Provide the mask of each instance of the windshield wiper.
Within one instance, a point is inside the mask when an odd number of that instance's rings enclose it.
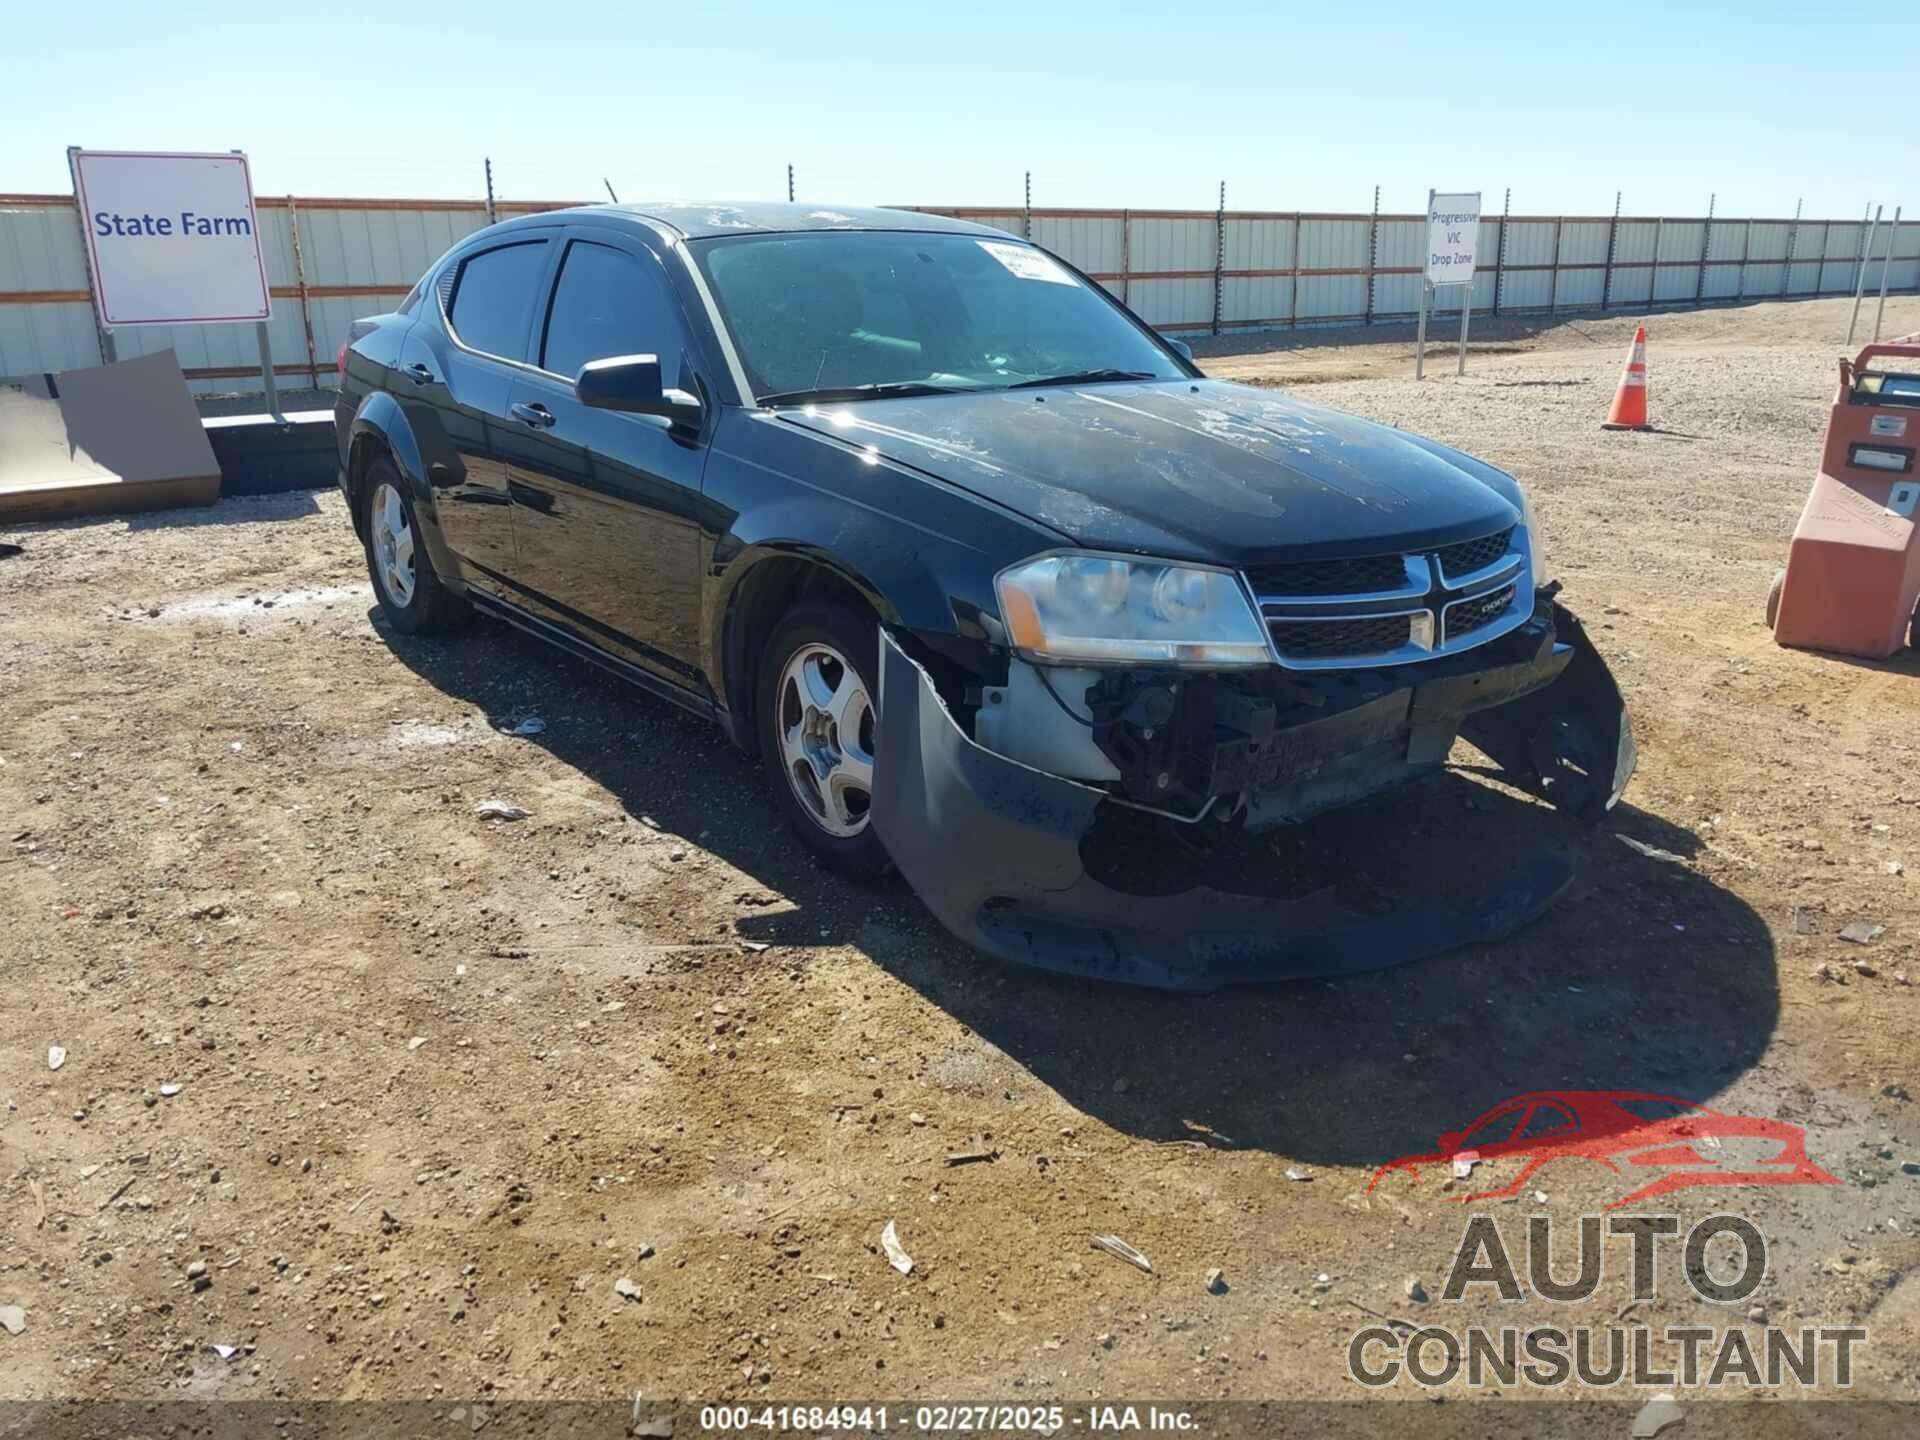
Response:
[[[1157,378],[1151,373],[1110,368],[1036,378],[1016,383],[1005,388],[1014,389],[1111,381],[1145,380]]]
[[[824,403],[879,398],[961,393],[958,387],[944,386],[923,382],[878,382],[858,385],[782,392],[757,397],[758,404],[766,407],[804,403]]]

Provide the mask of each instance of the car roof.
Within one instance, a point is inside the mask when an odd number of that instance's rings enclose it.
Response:
[[[537,223],[559,215],[592,216],[599,218],[628,217],[690,240],[742,234],[832,230],[900,230],[988,235],[1017,242],[1010,233],[947,216],[900,209],[817,205],[789,202],[708,202],[670,201],[595,205],[525,217]]]

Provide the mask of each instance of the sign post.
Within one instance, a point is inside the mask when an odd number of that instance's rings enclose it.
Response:
[[[96,331],[102,363],[106,365],[117,363],[118,358],[113,333],[100,319],[98,282],[88,241],[90,223],[80,199],[81,192],[77,166],[78,147],[69,146],[67,151],[70,179],[76,202],[75,208],[76,218],[81,233],[84,268],[86,274],[88,298],[96,316]]]
[[[1446,194],[1429,190],[1427,256],[1423,269],[1422,300],[1416,344],[1416,379],[1423,378],[1427,319],[1435,290],[1442,286],[1455,285],[1466,287],[1463,296],[1457,374],[1464,374],[1474,274],[1476,266],[1481,196],[1479,192]]]
[[[122,326],[254,323],[269,406],[279,417],[267,326],[271,303],[247,159],[243,152],[209,153],[92,151],[74,148],[69,156],[100,328],[107,335]]]

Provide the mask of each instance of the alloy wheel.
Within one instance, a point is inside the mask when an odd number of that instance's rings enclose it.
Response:
[[[829,835],[846,839],[861,834],[868,824],[872,793],[874,710],[864,683],[853,665],[833,647],[815,642],[801,646],[784,664],[777,690],[777,721],[782,755],[789,782],[805,810]]]
[[[372,526],[374,557],[387,596],[395,606],[404,609],[411,601],[415,588],[415,540],[402,499],[393,484],[383,483],[376,489],[372,503]]]

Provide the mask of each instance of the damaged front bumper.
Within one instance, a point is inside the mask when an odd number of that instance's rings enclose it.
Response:
[[[1495,939],[1536,918],[1570,884],[1572,865],[1550,852],[1524,858],[1482,894],[1458,904],[1422,905],[1385,916],[1350,914],[1325,895],[1275,900],[1200,887],[1171,895],[1143,896],[1116,889],[1089,874],[1081,849],[1109,792],[1021,764],[980,746],[961,730],[924,669],[883,632],[872,822],[897,866],[937,917],[960,938],[995,956],[1065,973],[1177,990],[1206,991],[1233,983],[1361,972],[1416,960],[1468,943]],[[1537,647],[1506,664],[1405,687],[1370,705],[1363,727],[1397,726],[1408,754],[1459,732],[1496,761],[1509,777],[1583,819],[1597,819],[1617,799],[1636,761],[1618,688],[1576,620],[1556,604],[1536,619]],[[1305,756],[1314,742],[1292,730],[1282,733]]]

